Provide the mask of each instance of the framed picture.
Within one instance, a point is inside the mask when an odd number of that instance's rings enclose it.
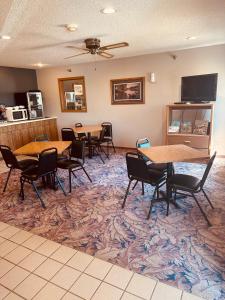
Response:
[[[83,94],[83,85],[79,84],[74,84],[74,92],[76,96],[82,96]]]
[[[78,77],[76,77],[58,78],[59,94],[60,95],[61,109],[62,112],[87,112],[87,106],[85,88],[85,78],[82,76]]]
[[[144,104],[145,94],[144,88],[145,82],[145,78],[143,77],[136,77],[138,78],[133,78],[119,79],[111,80],[111,104],[115,105],[126,104]]]

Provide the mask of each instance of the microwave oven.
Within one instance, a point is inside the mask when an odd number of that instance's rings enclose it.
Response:
[[[6,115],[7,121],[11,121],[10,122],[14,121],[18,121],[27,120],[28,118],[27,109],[16,107],[7,107],[6,110]]]

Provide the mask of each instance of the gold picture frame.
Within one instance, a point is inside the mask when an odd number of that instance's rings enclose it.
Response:
[[[59,96],[60,94],[61,111],[64,112],[87,112],[86,90],[85,89],[85,78],[84,76],[80,76],[78,77],[74,77],[58,78]]]

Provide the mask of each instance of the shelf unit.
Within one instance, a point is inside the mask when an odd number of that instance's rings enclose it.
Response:
[[[166,127],[165,142],[167,145],[180,144],[184,144],[189,146],[206,152],[210,155],[211,142],[212,138],[213,120],[213,114],[214,106],[211,102],[206,104],[171,104],[166,106]],[[182,121],[184,114],[188,115],[186,120],[191,121],[193,126],[197,115],[201,115],[200,120],[203,114],[203,118],[207,117],[207,119],[210,125],[207,135],[203,135],[190,133],[169,133],[169,127],[171,124],[172,120],[177,120]]]

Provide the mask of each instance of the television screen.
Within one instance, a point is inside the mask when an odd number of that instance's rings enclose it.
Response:
[[[217,80],[218,74],[216,73],[212,73],[214,74],[208,74],[192,76],[182,77],[181,84],[181,101],[184,102],[193,102],[216,101],[217,84]]]

